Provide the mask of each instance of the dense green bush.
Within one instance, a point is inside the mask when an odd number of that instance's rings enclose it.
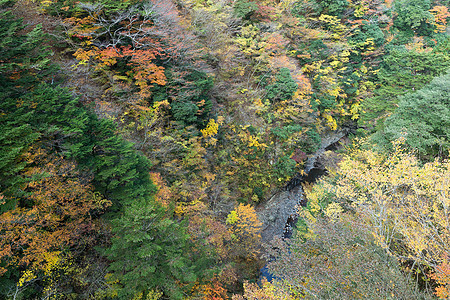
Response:
[[[235,15],[243,19],[249,19],[254,12],[258,9],[258,5],[254,1],[242,0],[239,0],[235,1],[234,6],[233,5]]]
[[[208,75],[204,72],[197,70],[189,70],[186,75],[176,80],[172,80],[172,76],[169,72],[169,77],[170,85],[165,89],[171,100],[171,110],[173,119],[183,125],[197,125],[198,128],[203,128],[209,120],[209,115],[212,105],[211,101],[209,98],[208,93],[214,83],[213,77]]]
[[[348,5],[348,1],[346,0],[320,0],[319,3],[323,14],[333,15],[337,16],[341,16],[344,11],[347,7]]]
[[[350,39],[350,43],[353,44],[364,43],[368,39],[370,38],[374,40],[376,46],[378,47],[382,46],[385,42],[385,39],[384,34],[380,27],[378,26],[377,22],[370,22],[364,21],[362,25],[356,29],[354,33],[351,35]]]
[[[266,95],[267,98],[272,101],[281,101],[286,100],[292,97],[293,93],[298,89],[298,85],[293,79],[288,68],[281,68],[279,72],[276,76],[276,79],[274,83],[267,86],[266,89],[267,94]]]
[[[397,14],[394,20],[394,26],[398,29],[402,31],[409,32],[411,31],[419,35],[424,36],[432,34],[434,29],[432,23],[434,19],[433,15],[428,11],[431,7],[431,0],[403,0],[401,1],[396,1],[394,5],[394,9]]]
[[[391,48],[389,55],[384,56],[381,70],[377,74],[377,83],[380,86],[374,92],[374,97],[368,98],[362,103],[363,111],[359,120],[360,124],[366,124],[371,122],[386,114],[386,112],[392,112],[395,108],[399,96],[414,90],[418,90],[428,83],[435,77],[443,73],[450,65],[450,56],[444,53],[424,52],[411,51],[404,49],[404,47]]]

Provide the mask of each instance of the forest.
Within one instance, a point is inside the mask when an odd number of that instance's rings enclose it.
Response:
[[[130,299],[134,300],[195,299],[218,300],[347,299],[450,299],[450,51],[449,0],[0,0],[0,299]],[[282,234],[287,215],[279,216],[282,194],[295,192],[290,234]],[[279,218],[284,226],[268,233]],[[321,174],[312,179],[312,168],[321,168]]]

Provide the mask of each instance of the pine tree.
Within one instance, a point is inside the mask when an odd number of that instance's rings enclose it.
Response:
[[[119,293],[120,297],[129,298],[140,292],[146,293],[152,290],[160,290],[172,299],[182,299],[182,286],[197,281],[196,268],[189,257],[188,245],[190,236],[184,232],[184,223],[178,223],[171,219],[166,208],[160,206],[150,199],[141,198],[136,200],[125,208],[124,215],[113,221],[115,237],[113,238],[111,247],[105,252],[107,256],[112,262],[109,268],[115,278],[119,280],[122,286]]]

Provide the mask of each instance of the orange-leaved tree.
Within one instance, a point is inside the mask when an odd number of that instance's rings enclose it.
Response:
[[[53,292],[54,286],[57,282],[57,273],[67,266],[69,259],[81,251],[94,240],[98,230],[95,219],[110,203],[93,190],[85,178],[81,178],[76,170],[74,163],[55,156],[45,156],[45,152],[37,151],[38,154],[28,154],[28,158],[35,162],[35,166],[26,171],[26,175],[36,179],[27,184],[26,189],[29,195],[20,200],[17,207],[4,213],[0,217],[0,249],[1,275],[9,271],[18,270],[22,272],[16,287],[16,293],[38,279],[46,282],[46,294]]]
[[[67,32],[78,47],[74,54],[80,65],[90,63],[94,65],[96,70],[105,73],[104,79],[111,87],[113,92],[128,91],[133,91],[133,86],[138,86],[137,100],[144,99],[150,97],[150,87],[155,86],[164,86],[167,82],[162,61],[185,59],[187,54],[194,47],[193,36],[187,33],[174,5],[171,1],[152,0],[145,3],[139,2],[119,9],[99,4],[79,4],[82,13],[76,14],[65,20],[71,27]]]
[[[435,293],[438,298],[443,299],[448,299],[450,296],[450,265],[448,261],[448,257],[447,259],[444,259],[442,263],[435,268],[435,273],[433,273],[429,276],[434,280],[435,280],[438,285],[435,290]]]

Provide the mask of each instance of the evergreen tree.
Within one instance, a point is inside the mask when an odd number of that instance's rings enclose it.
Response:
[[[8,197],[9,201],[0,201],[0,212],[14,208],[18,199],[23,193],[23,187],[27,179],[19,175],[27,165],[24,155],[39,136],[28,123],[32,118],[32,113],[23,108],[23,101],[16,98],[22,95],[49,70],[48,51],[39,47],[43,34],[39,25],[26,34],[19,34],[25,28],[20,19],[16,19],[8,9],[13,4],[11,1],[1,0],[0,5],[0,195]]]
[[[445,150],[450,148],[450,73],[446,74],[436,78],[429,84],[417,92],[404,95],[400,99],[399,106],[395,113],[386,119],[384,131],[388,140],[392,141],[402,136],[406,137],[406,144],[413,148],[418,150],[422,155],[429,155],[434,156],[438,154],[442,154]]]
[[[292,97],[293,93],[299,88],[297,84],[292,77],[288,68],[281,68],[279,72],[276,77],[276,81],[272,84],[267,86],[266,91],[267,89],[267,98],[273,101],[281,101],[286,100]]]
[[[384,57],[382,67],[377,75],[377,79],[379,86],[374,92],[374,97],[366,99],[362,102],[363,112],[361,115],[360,123],[365,125],[386,116],[386,114],[394,110],[398,101],[398,97],[411,91],[418,90],[428,83],[435,77],[440,75],[447,70],[450,65],[450,55],[443,53],[425,52],[409,51],[405,49],[393,49],[390,54]]]
[[[116,127],[111,121],[98,119],[93,113],[88,111],[68,90],[45,82],[46,72],[52,69],[48,64],[48,52],[42,50],[42,30],[38,26],[25,35],[21,34],[22,26],[21,20],[14,19],[9,12],[1,11],[0,28],[0,101],[0,212],[11,210],[21,205],[20,198],[26,183],[33,179],[25,176],[25,170],[35,162],[26,160],[28,153],[42,147],[49,154],[55,153],[76,160],[83,173],[93,177],[92,183],[97,191],[113,203],[112,210],[114,214],[108,215],[115,236],[112,240],[111,248],[105,252],[112,262],[110,269],[120,281],[122,295],[132,295],[142,292],[146,293],[153,288],[161,290],[172,298],[181,298],[182,290],[179,286],[195,281],[201,264],[194,265],[189,255],[193,253],[183,224],[173,219],[172,211],[155,202],[154,197],[156,189],[149,176],[151,162],[135,150],[132,144],[117,135]],[[7,281],[9,286],[20,277],[20,269],[11,270],[6,273],[9,278],[1,278],[0,283]],[[0,291],[0,297],[5,295],[6,291]],[[40,288],[36,286],[36,294]]]
[[[190,257],[193,249],[189,249],[189,235],[184,231],[185,224],[176,222],[172,220],[167,210],[150,199],[141,198],[136,200],[125,208],[124,214],[113,222],[115,236],[112,241],[112,245],[105,253],[112,262],[109,268],[115,278],[119,280],[122,286],[119,292],[120,297],[129,299],[140,292],[147,293],[152,290],[159,290],[172,299],[183,299],[183,291],[188,291],[198,278],[198,265],[195,265]]]

